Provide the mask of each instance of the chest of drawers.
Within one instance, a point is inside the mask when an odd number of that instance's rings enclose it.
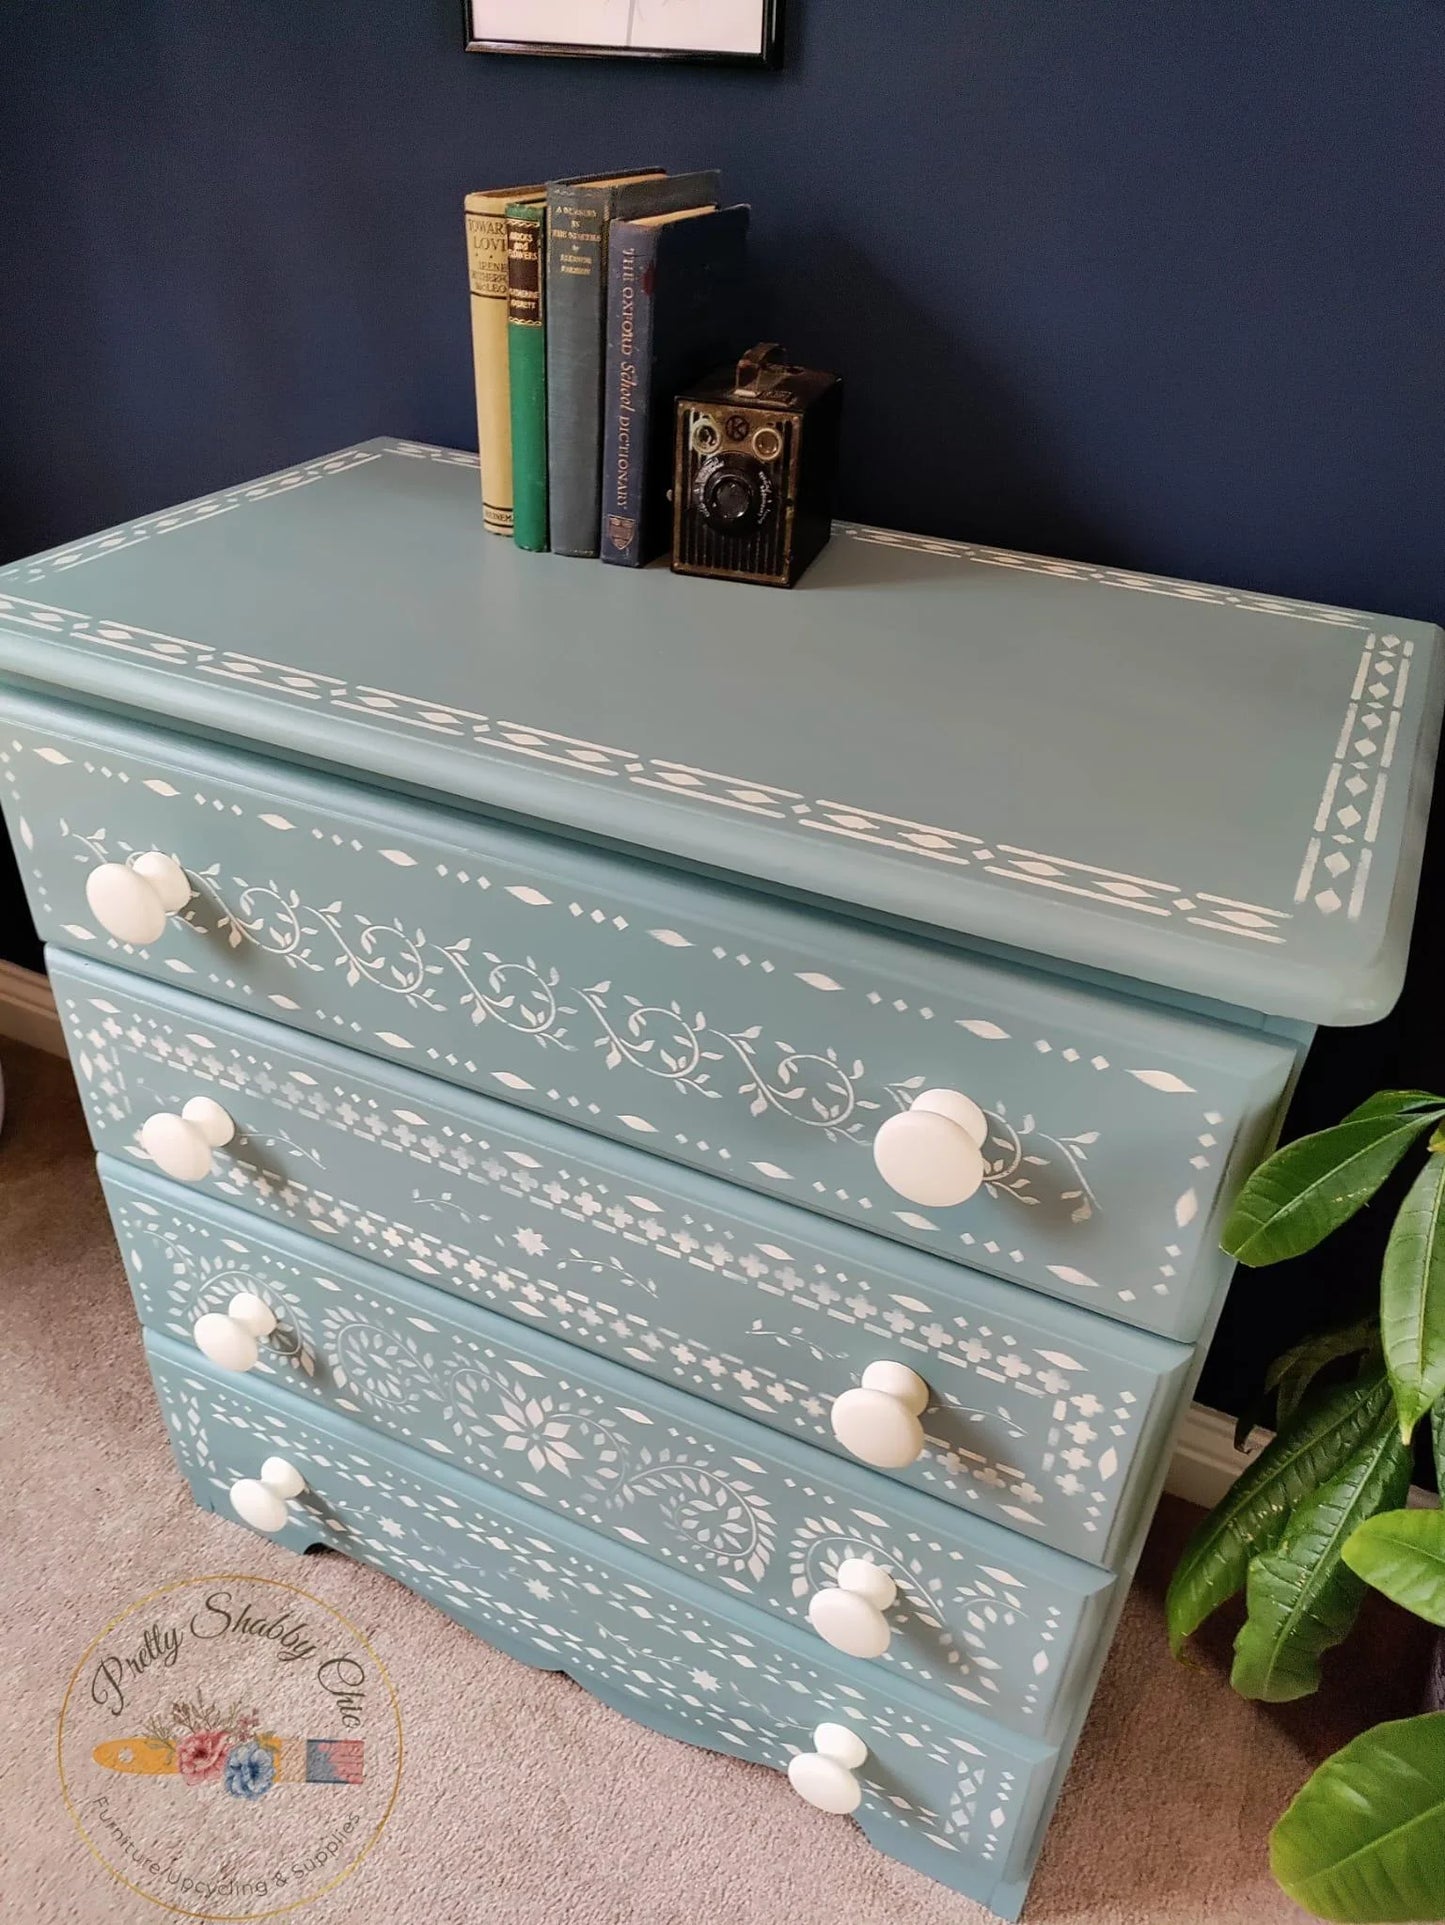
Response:
[[[522,555],[480,531],[469,457],[380,440],[0,571],[0,793],[50,967],[166,1421],[198,1501],[376,1563],[524,1661],[560,1669],[661,1730],[785,1768],[795,1789],[938,1879],[1016,1915],[1229,1276],[1216,1235],[1233,1189],[1270,1141],[1314,1026],[1383,1014],[1404,969],[1442,694],[1436,630],[1329,608],[848,527],[788,597]]]

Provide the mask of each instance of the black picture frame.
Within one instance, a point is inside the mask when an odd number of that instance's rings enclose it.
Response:
[[[466,52],[541,57],[648,60],[775,70],[782,65],[784,0],[762,0],[762,45],[757,55],[689,49],[647,48],[508,40],[475,36],[473,0],[462,0],[464,43]]]

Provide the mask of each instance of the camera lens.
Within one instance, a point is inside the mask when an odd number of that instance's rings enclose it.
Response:
[[[774,461],[782,449],[782,436],[771,425],[758,428],[752,438],[753,451],[763,461]]]
[[[719,480],[711,495],[711,507],[715,519],[734,524],[744,518],[753,506],[753,491],[744,477],[729,475]]]
[[[698,512],[706,524],[718,533],[734,534],[758,527],[765,518],[772,499],[771,485],[758,463],[748,456],[717,454],[704,462],[695,480],[693,494]]]
[[[718,448],[720,437],[716,423],[708,417],[703,417],[696,422],[692,431],[692,444],[695,449],[705,454]]]

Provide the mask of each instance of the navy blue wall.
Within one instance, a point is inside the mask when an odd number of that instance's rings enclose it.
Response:
[[[721,165],[729,193],[754,203],[756,252],[787,344],[850,377],[844,508],[854,515],[1420,615],[1445,610],[1442,509],[1445,9],[1435,0],[1206,0],[1160,7],[1123,0],[793,0],[787,68],[776,75],[640,63],[539,61],[464,55],[453,0],[112,0],[8,0],[3,165],[3,504],[10,546],[33,547],[380,430],[473,446],[459,201],[465,187],[633,161]]]
[[[1445,9],[1435,0],[909,0],[791,0],[786,69],[775,75],[641,63],[536,61],[464,55],[453,0],[112,0],[7,0],[0,142],[0,554],[17,554],[381,431],[474,446],[459,198],[467,187],[642,162],[721,165],[729,194],[753,202],[755,253],[777,333],[795,354],[845,372],[850,388],[841,505],[855,517],[1439,619],[1445,612],[1445,119]],[[1425,980],[1440,952],[1428,931],[1401,1016],[1383,1030],[1339,1041],[1318,1061],[1296,1109],[1300,1128],[1380,1082],[1445,1081]],[[1353,1283],[1339,1262],[1235,1297],[1213,1380],[1227,1399],[1272,1343]],[[8,954],[32,954],[14,893],[0,901]]]

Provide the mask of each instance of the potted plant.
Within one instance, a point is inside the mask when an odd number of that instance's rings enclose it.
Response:
[[[1351,1921],[1437,1921],[1445,1911],[1445,1712],[1437,1710],[1377,1725],[1343,1747],[1314,1772],[1274,1827],[1270,1846],[1273,1875],[1292,1898],[1325,1919]],[[1384,1511],[1358,1525],[1344,1545],[1343,1560],[1356,1575],[1435,1626],[1445,1625],[1445,1513],[1437,1509]]]
[[[1278,1703],[1316,1690],[1322,1655],[1349,1634],[1369,1583],[1435,1624],[1445,1624],[1445,1516],[1406,1510],[1415,1430],[1433,1412],[1437,1465],[1445,1455],[1445,1098],[1422,1091],[1378,1092],[1337,1125],[1282,1148],[1253,1172],[1223,1232],[1225,1248],[1247,1266],[1267,1265],[1311,1250],[1365,1204],[1411,1151],[1424,1144],[1425,1158],[1390,1228],[1381,1271],[1378,1312],[1351,1327],[1310,1338],[1274,1363],[1266,1382],[1276,1399],[1276,1435],[1192,1536],[1173,1575],[1165,1607],[1174,1652],[1222,1603],[1244,1590],[1247,1614],[1235,1642],[1231,1683],[1243,1696]],[[1271,1865],[1285,1891],[1320,1917],[1356,1921],[1433,1919],[1445,1915],[1445,1712],[1377,1726],[1317,1769],[1274,1828]],[[1321,1388],[1320,1372],[1346,1363],[1348,1379]]]

